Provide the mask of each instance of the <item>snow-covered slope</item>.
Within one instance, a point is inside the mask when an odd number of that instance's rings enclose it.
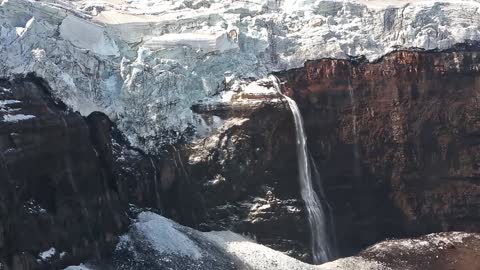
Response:
[[[306,0],[90,0],[63,1],[3,0],[0,7],[0,77],[35,72],[49,82],[55,95],[74,109],[85,115],[96,110],[106,112],[126,134],[132,143],[147,150],[152,150],[163,143],[175,141],[190,127],[195,127],[200,120],[190,110],[191,105],[205,98],[211,100],[225,84],[243,77],[265,77],[269,72],[301,66],[306,60],[327,57],[343,58],[349,55],[365,55],[371,61],[396,48],[411,47],[446,49],[456,43],[480,39],[480,2],[472,0],[422,1],[332,1]]]
[[[64,270],[129,269],[156,269],[209,270],[213,269],[250,270],[394,270],[416,269],[420,265],[419,260],[428,265],[425,269],[436,269],[435,262],[439,265],[448,264],[453,269],[463,264],[459,258],[467,260],[477,258],[480,235],[471,233],[451,232],[427,235],[419,238],[388,240],[371,246],[357,256],[347,257],[320,265],[312,265],[304,263],[279,252],[257,243],[245,237],[229,231],[209,232],[201,232],[178,224],[166,218],[151,212],[140,212],[127,234],[123,235],[112,258],[86,266],[82,265],[69,267]],[[462,255],[456,254],[455,249],[463,250]],[[448,254],[447,250],[453,250],[453,254]]]
[[[230,231],[216,232],[200,232],[178,224],[166,218],[151,212],[142,212],[138,216],[128,233],[122,236],[112,259],[92,264],[87,267],[82,265],[66,268],[66,270],[83,269],[141,269],[145,270],[156,269],[209,270],[213,269],[236,270],[330,270],[349,270],[353,269],[362,270],[391,270],[379,262],[358,257],[350,257],[318,266],[306,264],[282,253],[269,248]]]

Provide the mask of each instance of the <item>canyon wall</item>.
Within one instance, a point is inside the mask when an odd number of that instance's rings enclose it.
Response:
[[[385,237],[413,235],[437,231],[465,230],[480,231],[480,52],[473,47],[465,46],[460,50],[451,50],[443,52],[427,52],[403,51],[392,53],[373,63],[369,63],[358,60],[334,60],[328,59],[306,62],[305,67],[279,74],[285,83],[284,90],[298,102],[304,117],[310,150],[323,176],[327,196],[333,206],[340,249],[347,253],[349,248],[360,248]]]
[[[0,159],[0,265],[8,265],[13,269],[30,269],[51,263],[59,267],[56,263],[62,259],[67,262],[80,258],[93,257],[100,257],[109,252],[116,244],[116,236],[128,227],[128,218],[119,199],[115,183],[111,182],[108,171],[99,160],[98,153],[90,139],[89,128],[83,117],[76,113],[69,111],[62,103],[51,98],[47,87],[41,80],[30,78],[0,82]],[[41,252],[52,250],[42,256]]]
[[[480,84],[480,55],[474,44],[465,44],[448,51],[401,51],[392,53],[371,64],[363,59],[340,60],[326,59],[306,62],[305,67],[279,73],[284,92],[294,98],[300,106],[305,122],[310,153],[318,168],[332,212],[339,254],[343,256],[355,253],[367,246],[386,238],[414,236],[432,232],[459,230],[479,232],[480,228]],[[245,121],[231,127],[225,125],[188,155],[193,161],[194,174],[203,186],[200,197],[204,198],[207,229],[215,227],[253,234],[261,242],[308,261],[309,245],[302,203],[299,199],[293,120],[286,112],[287,107],[267,107],[261,109],[250,107],[256,113],[250,113]],[[279,197],[286,209],[298,209],[297,213],[282,210],[270,202]],[[224,111],[197,112],[217,115],[229,120]],[[199,149],[206,152],[203,159],[194,159]],[[285,223],[268,217],[285,217]],[[251,218],[263,211],[263,218]],[[297,220],[295,229],[288,225]],[[233,111],[228,106],[222,110]],[[279,239],[291,239],[286,242]]]

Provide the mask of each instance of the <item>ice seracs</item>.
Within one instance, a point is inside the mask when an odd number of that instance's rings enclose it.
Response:
[[[119,56],[119,51],[115,41],[110,38],[105,32],[105,29],[101,26],[80,18],[74,15],[68,15],[62,22],[59,27],[60,33],[60,37],[67,41],[71,42],[71,44],[77,47],[86,49],[96,54],[104,56]]]
[[[206,53],[213,52],[223,53],[228,50],[238,49],[238,45],[236,42],[236,33],[234,29],[228,33],[224,32],[210,34],[208,33],[191,33],[169,34],[161,35],[163,36],[153,37],[144,43],[144,46],[152,50],[156,50],[176,48],[184,46],[194,49],[201,50]]]
[[[274,71],[302,66],[306,60],[327,57],[345,58],[349,55],[364,55],[372,61],[397,48],[447,49],[455,43],[480,39],[479,2],[474,0],[420,1],[379,1],[261,0],[145,1],[108,0],[44,1],[11,0],[0,3],[0,76],[18,75],[34,72],[48,81],[54,95],[75,110],[85,115],[95,111],[103,111],[113,119],[133,144],[148,151],[153,151],[163,144],[175,141],[187,134],[185,131],[195,129],[196,118],[189,107],[201,100],[214,99],[216,94],[225,88],[226,82],[232,78],[261,78]]]

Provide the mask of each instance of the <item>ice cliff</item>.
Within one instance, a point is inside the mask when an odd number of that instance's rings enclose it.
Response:
[[[207,102],[220,98],[219,94],[226,86],[244,78],[261,78],[273,71],[299,67],[307,60],[328,57],[342,58],[364,54],[370,61],[399,48],[447,49],[456,43],[480,39],[480,1],[328,1],[306,0],[145,0],[63,1],[3,0],[0,7],[0,76],[20,76],[33,72],[48,81],[54,94],[73,109],[85,115],[95,111],[103,111],[113,119],[133,144],[151,152],[163,144],[189,136],[202,121],[190,109],[191,105],[202,101]]]

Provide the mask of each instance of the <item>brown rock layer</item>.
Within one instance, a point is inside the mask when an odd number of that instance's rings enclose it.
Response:
[[[453,52],[410,52],[404,51],[392,53],[373,63],[327,59],[307,62],[304,68],[284,72],[279,75],[284,82],[284,91],[295,99],[301,108],[306,125],[309,147],[324,179],[328,197],[334,209],[340,247],[343,252],[349,252],[387,237],[453,230],[480,231],[480,52],[472,50]]]

